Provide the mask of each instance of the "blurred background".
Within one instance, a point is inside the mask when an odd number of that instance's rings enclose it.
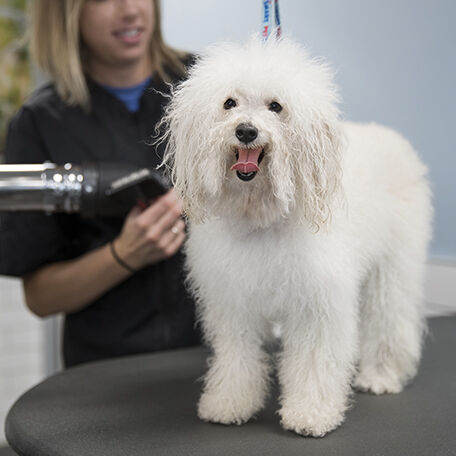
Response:
[[[396,129],[409,139],[429,168],[434,196],[435,215],[434,236],[430,251],[426,289],[428,313],[432,315],[456,312],[456,183],[454,176],[456,161],[454,142],[456,94],[456,54],[453,47],[456,42],[456,3],[450,0],[384,0],[380,2],[320,0],[316,2],[297,0],[281,0],[280,5],[283,31],[309,48],[314,55],[322,56],[333,65],[343,98],[342,109],[344,118],[362,122],[378,122]],[[2,424],[8,409],[19,395],[34,384],[59,369],[58,337],[59,333],[58,319],[39,320],[25,309],[19,280],[0,276],[0,420]],[[162,0],[164,35],[170,45],[197,53],[204,52],[205,46],[218,41],[241,41],[260,31],[262,22],[262,0],[232,0],[228,2],[209,0]],[[0,157],[7,122],[29,92],[45,80],[30,63],[24,32],[27,21],[25,12],[28,0],[0,0]],[[5,439],[0,431],[0,446]]]

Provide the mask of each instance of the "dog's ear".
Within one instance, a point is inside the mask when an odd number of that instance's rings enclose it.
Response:
[[[208,212],[210,204],[208,200],[218,192],[223,178],[220,174],[224,171],[217,161],[219,154],[215,153],[215,145],[217,138],[217,130],[213,127],[215,114],[210,111],[211,107],[205,106],[200,106],[199,90],[192,86],[192,80],[187,80],[175,89],[171,100],[166,109],[161,122],[162,140],[167,142],[164,159],[162,163],[170,177],[175,190],[182,201],[184,212],[193,222],[200,222],[204,220]]]
[[[340,200],[341,192],[341,167],[340,162],[344,143],[337,109],[333,108],[323,114],[319,113],[312,116],[310,127],[303,129],[303,136],[295,139],[300,141],[302,150],[296,157],[295,168],[296,189],[297,197],[295,202],[298,210],[298,215],[301,220],[311,224],[317,230],[330,218],[333,205]]]

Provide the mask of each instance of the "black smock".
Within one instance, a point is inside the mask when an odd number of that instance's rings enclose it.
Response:
[[[40,163],[47,161],[59,164],[93,161],[124,161],[140,166],[154,166],[160,163],[164,147],[156,148],[145,143],[154,131],[155,124],[161,117],[166,98],[151,88],[163,93],[170,92],[167,85],[154,76],[140,99],[139,111],[131,114],[121,101],[93,81],[88,81],[91,100],[91,111],[88,115],[80,108],[63,103],[52,84],[37,90],[20,110],[10,123],[5,150],[6,163]],[[194,304],[183,286],[182,255],[178,253],[171,258],[144,268],[107,292],[89,306],[65,317],[63,344],[63,358],[66,366],[106,358],[199,344],[199,332],[195,329]],[[76,214],[59,214],[47,215],[38,212],[4,213],[0,214],[0,274],[23,276],[47,264],[76,258],[113,240],[120,232],[124,221],[123,217],[102,217],[85,219]]]

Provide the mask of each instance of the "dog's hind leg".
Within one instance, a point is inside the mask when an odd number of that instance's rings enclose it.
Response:
[[[378,394],[400,392],[407,381],[415,375],[420,357],[424,326],[422,303],[423,261],[414,261],[399,250],[399,253],[377,265],[371,272],[361,295],[360,336],[360,350],[359,371],[354,384],[356,388]]]

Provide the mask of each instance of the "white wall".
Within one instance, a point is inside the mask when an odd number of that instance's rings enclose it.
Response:
[[[7,412],[17,398],[25,391],[43,379],[46,375],[47,358],[48,354],[45,346],[46,338],[45,330],[46,322],[35,317],[27,310],[24,304],[22,289],[19,279],[0,277],[0,406],[0,447],[5,441],[3,425]]]
[[[444,316],[456,313],[456,262],[452,262],[441,260],[432,260],[428,265],[426,273],[425,294],[427,313],[428,316]]]

